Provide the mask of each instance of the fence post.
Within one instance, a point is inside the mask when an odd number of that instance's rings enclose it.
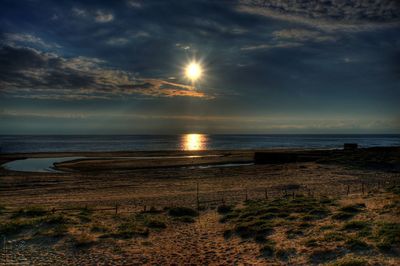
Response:
[[[347,197],[349,195],[350,191],[350,185],[347,185]]]
[[[116,203],[115,206],[115,214],[118,214],[118,203]]]

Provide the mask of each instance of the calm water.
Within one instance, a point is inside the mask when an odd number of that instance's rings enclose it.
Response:
[[[74,160],[78,159],[82,159],[84,157],[61,157],[57,158],[31,158],[19,160],[12,161],[2,165],[5,169],[17,171],[32,172],[60,172],[53,168],[54,164],[54,163]]]
[[[81,159],[91,158],[89,157],[48,157],[46,158],[29,158],[16,160],[8,162],[2,165],[5,169],[16,171],[31,172],[62,172],[54,168],[54,164],[57,163]],[[128,159],[126,158],[135,159],[143,159],[176,158],[196,158],[213,157],[217,157],[220,155],[204,155],[198,156],[153,156],[141,157],[137,156],[127,157],[113,157],[113,159]],[[199,168],[224,167],[248,165],[249,164],[220,164],[222,165],[199,166]]]
[[[183,135],[147,135],[83,136],[0,136],[0,143],[1,153],[44,152],[89,151],[143,151],[166,150],[209,150],[244,149],[281,148],[288,148],[292,147],[301,148],[340,148],[346,142],[352,142],[357,143],[362,147],[387,146],[400,146],[400,134],[394,135],[215,135],[193,134],[185,134]]]

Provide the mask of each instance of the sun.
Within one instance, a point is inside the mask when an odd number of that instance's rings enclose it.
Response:
[[[197,80],[201,77],[203,72],[202,68],[200,64],[194,61],[190,63],[185,67],[185,73],[186,77],[192,81],[196,81]]]

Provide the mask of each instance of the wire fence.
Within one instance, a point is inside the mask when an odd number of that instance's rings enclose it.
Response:
[[[35,205],[31,205],[40,208],[41,211],[54,214],[58,212],[75,212],[79,211],[102,212],[111,212],[115,214],[124,213],[147,212],[152,212],[179,206],[194,208],[198,210],[203,210],[213,208],[219,205],[235,205],[248,200],[271,200],[284,197],[294,197],[301,195],[318,198],[323,197],[336,197],[362,195],[366,195],[372,192],[377,193],[382,192],[391,187],[400,185],[400,175],[392,175],[391,177],[385,178],[379,178],[367,181],[355,180],[334,184],[310,184],[306,185],[296,184],[286,184],[270,186],[256,187],[248,187],[243,189],[227,190],[208,192],[201,192],[201,183],[195,183],[195,191],[185,203],[171,200],[167,203],[161,204],[155,200],[147,199],[135,199],[125,203],[117,202],[112,205],[101,206],[97,205],[91,206],[87,204],[74,207],[54,207]],[[0,211],[3,213],[15,214],[24,210],[24,208],[17,208],[9,209],[7,208]],[[331,185],[335,185],[333,190]]]

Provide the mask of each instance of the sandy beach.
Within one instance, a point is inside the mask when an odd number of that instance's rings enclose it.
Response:
[[[236,165],[253,161],[254,151],[160,152],[67,153],[5,154],[0,156],[3,163],[17,158],[84,156],[85,159],[55,164],[57,169],[65,172],[59,173],[32,173],[1,170],[0,202],[3,208],[1,219],[4,233],[9,241],[7,258],[11,261],[13,252],[17,254],[22,263],[29,262],[46,265],[77,264],[100,264],[104,263],[120,265],[134,264],[165,265],[199,264],[224,265],[258,264],[281,265],[315,265],[329,263],[355,257],[380,265],[396,265],[400,263],[398,241],[389,253],[381,253],[372,239],[364,239],[370,248],[359,251],[346,250],[343,238],[326,245],[307,246],[306,241],[320,236],[322,226],[338,227],[338,232],[349,220],[331,220],[331,215],[347,204],[365,204],[365,208],[352,219],[367,221],[375,231],[380,222],[396,222],[399,218],[399,196],[388,189],[399,184],[400,175],[397,171],[399,148],[391,148],[379,153],[374,149],[358,152],[349,163],[349,154],[320,158],[314,161],[279,164]],[[274,226],[273,233],[267,238],[274,242],[276,251],[271,255],[259,253],[261,243],[237,235],[227,238],[224,232],[235,226],[233,222],[220,223],[224,214],[216,211],[221,206],[243,209],[249,201],[270,202],[277,199],[286,198],[296,199],[300,195],[317,199],[328,197],[336,203],[326,207],[331,214],[308,222],[312,225],[294,240],[286,237],[285,233],[290,227]],[[64,233],[59,236],[46,230],[55,230],[46,223],[46,229],[25,227],[16,233],[5,233],[4,228],[13,216],[15,220],[39,219],[41,216],[62,215],[69,221]],[[162,226],[148,227],[146,233],[121,237],[110,232],[118,231],[118,225],[139,214],[146,222],[152,214],[162,221]],[[184,222],[169,214],[169,210],[177,207],[189,208],[200,212]],[[21,210],[36,208],[50,211],[36,216],[22,215]],[[369,162],[366,158],[374,158],[375,165],[358,166],[354,157],[361,157],[364,162]],[[382,207],[393,205],[387,212],[382,213]],[[285,255],[280,256],[277,250],[286,250]],[[291,150],[283,150],[279,152],[299,152]],[[11,213],[19,210],[21,216]],[[228,163],[229,167],[217,167]],[[382,160],[390,163],[389,167]]]

